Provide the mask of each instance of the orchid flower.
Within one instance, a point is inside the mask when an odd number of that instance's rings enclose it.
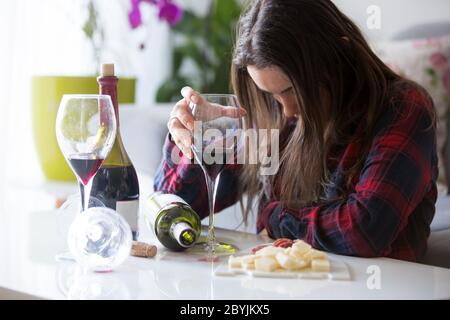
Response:
[[[150,4],[157,6],[159,10],[158,16],[161,21],[167,21],[171,27],[175,25],[181,20],[183,14],[182,9],[170,0],[131,0],[131,9],[128,15],[129,21],[132,29],[139,27],[142,23],[142,18],[140,8],[140,3],[144,2]]]

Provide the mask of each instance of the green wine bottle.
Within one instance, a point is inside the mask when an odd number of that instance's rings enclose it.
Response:
[[[159,192],[155,192],[146,201],[147,210],[145,210],[144,216],[148,226],[153,230],[156,236],[162,245],[173,251],[182,251],[193,246],[200,236],[201,230],[201,222],[199,217],[195,211],[180,197],[176,195]]]

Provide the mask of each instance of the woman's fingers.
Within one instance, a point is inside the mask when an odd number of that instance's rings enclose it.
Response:
[[[227,107],[221,107],[221,116],[236,118],[242,117],[247,115],[247,111],[243,108]]]
[[[192,141],[192,136],[189,130],[186,129],[186,128],[178,118],[174,117],[169,120],[168,125],[169,131],[171,134],[173,140],[183,153],[186,156],[190,159],[192,159],[192,153],[191,149]]]
[[[177,118],[184,126],[186,128],[193,132],[194,129],[194,123],[195,119],[192,114],[190,109],[186,103],[185,100],[180,100],[172,111],[171,114],[171,118]]]
[[[184,98],[188,106],[190,106],[191,103],[197,104],[201,104],[203,101],[202,97],[201,97],[200,93],[199,93],[191,88],[191,87],[186,86],[181,89],[181,94]]]
[[[188,107],[185,109],[191,110],[191,106],[194,104],[197,108],[191,112],[193,112],[197,120],[210,120],[221,117],[228,117],[237,118],[242,117],[247,115],[247,111],[243,108],[238,108],[229,106],[225,106],[215,103],[211,103],[204,100],[200,93],[194,90],[190,87],[186,86],[181,89],[181,93],[184,98],[184,104],[182,104],[180,100],[179,104]],[[191,130],[193,130],[187,124],[192,121],[192,125],[194,117],[190,111],[191,116],[186,119],[179,119]]]
[[[192,159],[193,155],[191,148],[193,138],[192,133],[194,130],[194,122],[203,118],[202,113],[208,114],[208,118],[209,120],[220,117],[230,117],[237,118],[247,115],[246,109],[241,108],[237,108],[206,102],[198,92],[189,87],[185,87],[180,91],[184,99],[180,100],[175,106],[172,111],[167,125],[173,140],[187,158]],[[191,102],[200,108],[194,116],[190,107]]]

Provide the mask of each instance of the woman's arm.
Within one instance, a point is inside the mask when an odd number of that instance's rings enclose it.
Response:
[[[400,111],[391,107],[381,118],[374,131],[375,135],[367,159],[361,172],[359,181],[352,192],[345,200],[333,201],[316,206],[306,207],[294,212],[285,209],[276,201],[268,204],[260,211],[262,223],[272,238],[284,237],[304,239],[316,248],[340,254],[370,257],[389,255],[392,243],[407,224],[412,213],[428,194],[430,202],[434,207],[435,195],[432,190],[437,175],[435,130],[430,115],[424,106],[413,103]]]
[[[201,168],[198,164],[193,164],[192,161],[183,155],[180,158],[179,164],[175,164],[172,158],[172,154],[180,153],[180,149],[170,140],[170,133],[166,139],[163,149],[163,158],[155,176],[154,187],[155,191],[161,191],[176,194],[185,200],[198,213],[201,218],[209,216],[208,196],[204,174]],[[237,185],[238,187],[237,179],[239,166],[235,165],[227,165],[221,174],[216,198],[215,209],[216,213],[234,204],[238,198]]]

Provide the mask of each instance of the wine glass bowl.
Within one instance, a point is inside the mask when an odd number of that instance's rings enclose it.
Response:
[[[228,164],[236,164],[238,153],[242,146],[241,131],[243,126],[242,119],[238,111],[240,107],[236,96],[229,94],[201,94],[202,102],[198,104],[191,104],[192,113],[195,120],[193,143],[191,147],[195,160],[201,167],[204,173],[205,177],[208,196],[209,210],[209,222],[208,235],[206,247],[210,256],[213,260],[215,255],[232,254],[238,249],[235,246],[218,241],[216,241],[214,229],[214,207],[218,184],[221,172],[225,169]]]
[[[79,182],[82,200],[82,210],[86,210],[89,199],[90,190],[92,179],[109,153],[113,145],[116,134],[116,122],[113,104],[109,95],[64,95],[61,101],[56,120],[56,135],[59,146],[63,154],[69,165],[75,174]]]

